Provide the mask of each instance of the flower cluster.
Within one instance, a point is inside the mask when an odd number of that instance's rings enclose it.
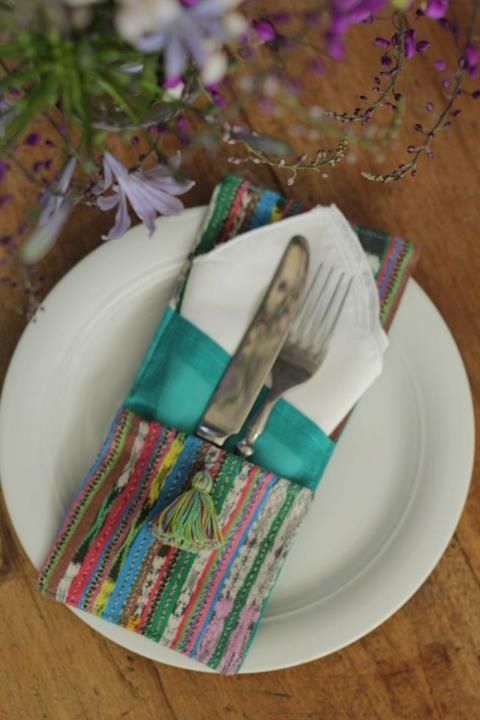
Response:
[[[32,266],[51,249],[76,203],[83,202],[112,214],[113,225],[104,240],[119,238],[131,226],[131,211],[154,233],[156,216],[178,213],[184,208],[180,196],[194,184],[187,179],[189,164],[199,146],[212,153],[223,143],[231,147],[229,162],[235,166],[264,163],[289,172],[288,185],[303,169],[326,175],[344,161],[355,161],[356,146],[378,151],[396,138],[406,110],[401,81],[404,70],[422,56],[435,69],[444,102],[424,100],[423,111],[432,120],[412,123],[415,140],[406,147],[406,160],[387,174],[361,173],[374,182],[389,182],[416,174],[420,159],[433,157],[432,145],[440,132],[446,130],[459,114],[459,98],[479,99],[480,41],[478,31],[478,0],[471,0],[469,13],[458,26],[452,19],[450,0],[330,0],[305,7],[267,12],[254,3],[231,0],[1,0],[0,5],[0,208],[13,200],[10,193],[1,191],[13,166],[38,188],[36,226],[21,247],[13,236],[0,234],[8,256]],[[378,65],[352,111],[307,105],[303,99],[303,76],[328,84],[329,65],[349,62],[347,35],[353,26],[378,27],[374,41],[378,52]],[[296,118],[288,138],[269,137],[242,123],[244,104],[254,101],[261,112],[278,117],[287,112]],[[432,26],[439,27],[458,52],[455,66],[449,65],[427,37]],[[135,155],[135,161],[125,166],[119,159],[119,142]],[[323,144],[310,152],[291,149],[300,139]],[[36,148],[34,164],[25,164],[25,149]],[[289,71],[293,54],[304,76]],[[35,122],[40,116],[50,130],[40,132]]]
[[[227,58],[222,48],[225,42],[238,38],[247,31],[247,23],[243,16],[233,10],[240,0],[186,0],[182,3],[174,0],[122,0],[116,18],[116,26],[121,37],[130,42],[141,51],[149,53],[162,51],[164,55],[166,81],[179,81],[190,60],[194,62],[200,71],[203,82],[208,85],[219,82],[225,75],[227,67]]]

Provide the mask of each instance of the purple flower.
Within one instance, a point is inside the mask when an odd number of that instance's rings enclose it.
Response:
[[[463,58],[464,64],[468,72],[472,75],[476,74],[478,64],[480,60],[480,49],[469,43],[465,46],[463,54]]]
[[[464,51],[464,56],[466,61],[469,66],[478,64],[480,57],[480,50],[476,47],[471,44],[466,44]]]
[[[0,181],[1,183],[4,179],[6,175],[8,170],[8,166],[6,162],[4,160],[0,159]]]
[[[155,219],[158,214],[171,215],[180,213],[184,207],[182,203],[176,196],[184,193],[190,189],[194,183],[190,181],[179,183],[171,175],[171,169],[163,165],[158,165],[147,171],[137,171],[129,172],[127,168],[110,153],[106,152],[103,159],[104,179],[100,190],[104,192],[111,187],[113,194],[97,198],[97,203],[101,210],[109,210],[118,207],[114,225],[110,232],[104,239],[108,240],[120,238],[131,225],[127,207],[128,199],[135,213],[146,225],[151,236],[155,229]]]
[[[227,101],[221,92],[222,84],[218,83],[207,87],[207,91],[208,91],[213,101],[218,107],[225,108],[227,105]]]
[[[390,42],[386,39],[381,37],[376,37],[375,40],[375,44],[378,46],[382,48],[386,48],[390,46]]]
[[[411,59],[415,55],[417,51],[416,42],[416,32],[411,27],[405,32],[404,45],[404,55],[407,59]]]
[[[139,50],[148,53],[163,50],[166,76],[167,80],[181,76],[190,59],[201,69],[203,82],[208,85],[221,81],[226,71],[226,57],[221,50],[222,44],[229,39],[241,37],[247,30],[246,20],[239,14],[231,11],[237,6],[240,0],[201,0],[187,7],[174,0],[121,0],[121,7],[116,18],[119,33]]]
[[[40,216],[37,228],[28,239],[21,251],[22,258],[27,264],[32,264],[40,260],[53,246],[70,213],[73,206],[73,198],[68,192],[76,165],[76,158],[70,158],[64,167],[55,186],[42,197],[40,201],[43,210]]]
[[[37,132],[33,132],[29,134],[26,137],[24,143],[32,147],[37,145],[40,140],[40,134]]]
[[[341,61],[345,55],[345,51],[343,41],[341,35],[336,33],[328,32],[326,35],[326,47],[327,53],[330,58],[335,61]]]
[[[176,76],[178,77],[172,77],[166,80],[163,85],[165,89],[174,89],[181,85],[183,86],[183,82],[181,76]]]
[[[446,14],[448,10],[449,6],[449,0],[428,0],[426,9],[425,10],[425,15],[431,19],[439,19],[443,18]]]
[[[273,41],[276,37],[276,32],[274,27],[270,21],[264,19],[252,20],[252,27],[256,34],[258,38],[264,42],[268,42]]]
[[[333,0],[331,5],[329,26],[325,37],[327,54],[334,60],[341,60],[344,55],[344,47],[342,37],[351,26],[360,23],[368,21],[372,15],[385,6],[386,0]]]
[[[442,72],[446,70],[447,64],[444,60],[437,60],[433,63],[435,68],[436,69],[440,72]]]
[[[416,51],[420,53],[421,53],[427,50],[430,46],[430,42],[426,40],[422,40],[416,43]]]

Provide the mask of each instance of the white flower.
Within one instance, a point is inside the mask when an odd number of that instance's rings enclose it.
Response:
[[[214,84],[222,79],[226,72],[227,62],[221,46],[227,41],[240,36],[247,30],[247,23],[241,14],[231,11],[239,4],[239,0],[201,0],[185,6],[176,0],[121,0],[121,7],[115,19],[119,33],[141,51],[146,52],[164,51],[165,72],[168,80],[180,77],[190,59],[201,69],[203,82],[208,85]]]

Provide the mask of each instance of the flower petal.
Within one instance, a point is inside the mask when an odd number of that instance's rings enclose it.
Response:
[[[155,228],[154,221],[157,213],[167,215],[178,214],[184,208],[183,203],[176,198],[161,190],[156,188],[150,184],[142,181],[136,178],[137,181],[134,188],[130,188],[128,196],[133,208],[138,216],[146,223],[151,235]]]
[[[76,165],[76,158],[71,158],[64,167],[58,181],[53,187],[51,191],[46,192],[40,200],[40,203],[43,209],[38,222],[40,227],[45,227],[51,220],[53,216],[62,206],[66,200],[66,193],[69,187]]]
[[[114,156],[109,152],[105,152],[104,157],[104,169],[109,175],[110,185],[111,183],[111,172],[119,179],[124,176],[128,176],[128,171],[126,167]]]
[[[131,205],[136,215],[144,222],[148,229],[150,235],[154,232],[155,228],[156,209],[152,200],[145,191],[144,187],[139,179],[133,176],[132,175],[128,188],[127,195]]]
[[[61,174],[57,187],[58,192],[64,194],[67,190],[70,185],[72,177],[74,173],[76,166],[77,161],[75,157],[71,157],[64,167]]]
[[[161,178],[157,179],[151,178],[150,185],[156,189],[171,195],[180,195],[189,191],[195,184],[195,182],[190,180],[186,180],[183,182],[179,182],[172,178]]]
[[[114,194],[107,196],[101,196],[97,197],[97,206],[103,211],[108,211],[113,209],[120,201],[119,194]]]
[[[51,216],[48,223],[42,226],[39,224],[35,230],[23,246],[20,253],[24,262],[28,264],[34,264],[43,258],[54,245],[70,213],[73,206],[73,201],[69,198],[65,198],[58,211]]]
[[[124,235],[131,225],[131,220],[128,211],[126,198],[123,193],[119,193],[118,198],[118,209],[115,218],[115,223],[108,234],[101,237],[106,241],[118,239]]]
[[[201,68],[205,62],[208,56],[207,41],[214,41],[214,37],[203,37],[210,34],[192,17],[186,12],[182,26],[182,39],[185,47],[197,65]],[[218,46],[218,43],[213,42],[213,46]]]
[[[172,36],[169,41],[166,47],[165,57],[166,77],[169,78],[180,77],[187,64],[187,55],[183,46],[180,40],[177,36]]]
[[[194,15],[195,17],[202,18],[218,16],[224,15],[236,7],[240,4],[240,0],[204,0],[199,2],[190,9],[190,14]]]
[[[227,69],[227,60],[226,56],[223,52],[219,51],[210,54],[203,65],[202,72],[202,79],[206,86],[218,83],[225,76]]]
[[[169,35],[163,31],[159,31],[142,37],[135,41],[135,46],[139,51],[147,53],[155,52],[164,48],[168,41]]]

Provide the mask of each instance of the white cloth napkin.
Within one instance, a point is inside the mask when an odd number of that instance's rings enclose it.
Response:
[[[379,321],[379,300],[374,278],[364,252],[355,233],[342,213],[333,205],[329,207],[317,207],[308,212],[243,234],[196,258],[193,264],[184,296],[181,313],[232,355],[249,324],[269,284],[289,240],[295,234],[303,235],[308,241],[310,251],[309,284],[320,262],[355,278],[332,339],[328,353],[319,371],[307,382],[287,392],[285,398],[312,420],[328,435],[337,427],[382,370],[383,357],[388,341]]]

